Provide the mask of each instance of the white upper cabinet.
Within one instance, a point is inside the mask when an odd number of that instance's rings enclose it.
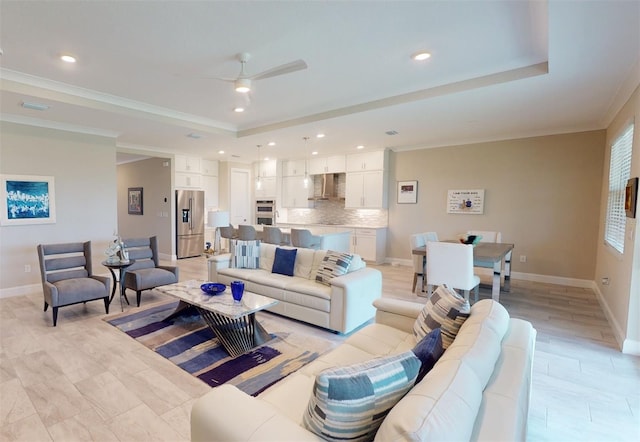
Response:
[[[309,162],[309,174],[314,175],[328,173],[338,173],[345,172],[345,155],[337,155],[333,156],[318,158],[312,158]]]
[[[260,189],[255,188],[255,193],[256,199],[275,199],[277,191],[277,178],[274,176],[261,176],[261,184]]]
[[[283,168],[282,175],[283,177],[292,176],[304,176],[305,172],[305,166],[306,160],[302,159],[297,160],[286,160],[282,162],[282,170]]]
[[[219,204],[219,193],[218,176],[204,175],[202,177],[202,186],[205,193],[205,205],[207,210],[218,208]]]
[[[365,172],[351,172],[346,174],[345,197],[345,208],[386,208],[385,175],[384,171],[367,171]]]
[[[305,189],[302,177],[282,177],[282,207],[289,208],[306,208],[313,207],[313,202],[309,201],[309,197],[312,196],[312,185]]]
[[[201,159],[196,157],[191,157],[180,155],[175,155],[175,171],[177,172],[196,173],[201,174]]]
[[[261,162],[254,162],[254,175],[262,177],[277,177],[277,160],[266,160]]]
[[[379,151],[376,151],[353,154],[346,155],[346,172],[353,172],[375,170],[384,170],[386,164],[387,152],[383,150]]]
[[[218,168],[219,164],[218,161],[212,160],[207,160],[203,159],[201,162],[201,169],[202,175],[211,176],[218,176]]]

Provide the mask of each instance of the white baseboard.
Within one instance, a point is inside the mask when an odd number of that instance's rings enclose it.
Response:
[[[5,298],[20,296],[35,292],[35,291],[42,290],[42,284],[31,284],[28,285],[13,287],[2,289],[0,289],[0,299]]]
[[[625,333],[613,314],[606,300],[602,294],[597,284],[594,281],[593,288],[597,299],[612,329],[615,338],[622,353],[640,356],[640,342],[638,341],[632,340],[625,338]]]

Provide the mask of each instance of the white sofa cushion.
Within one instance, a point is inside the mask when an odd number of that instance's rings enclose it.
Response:
[[[325,439],[331,441],[366,441],[372,439],[385,416],[389,411],[414,385],[421,363],[414,353],[410,351],[397,355],[375,359],[349,366],[336,367],[321,372],[316,378],[313,389],[303,421],[306,428]]]

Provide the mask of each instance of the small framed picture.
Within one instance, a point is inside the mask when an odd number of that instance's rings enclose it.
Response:
[[[143,190],[142,186],[137,188],[128,188],[128,214],[135,215],[143,215]]]
[[[398,181],[398,187],[397,204],[417,204],[417,189],[418,181]]]
[[[626,217],[631,218],[635,218],[636,216],[637,197],[638,189],[638,177],[628,179],[625,191],[625,203],[624,205],[625,209]]]

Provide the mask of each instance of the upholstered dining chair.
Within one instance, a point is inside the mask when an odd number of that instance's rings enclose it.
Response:
[[[285,239],[280,228],[271,226],[263,226],[263,230],[262,241],[266,243],[274,244],[279,245],[288,245],[289,243]]]
[[[320,237],[312,234],[310,230],[304,229],[295,229],[291,228],[291,245],[295,247],[309,248],[316,249],[320,247]]]
[[[475,301],[478,301],[480,278],[474,274],[473,246],[458,243],[440,242],[430,241],[426,243],[427,259],[426,263],[427,273],[427,290],[429,298],[432,295],[433,287],[438,285],[445,284],[451,288],[457,289],[463,291],[465,299],[469,300],[469,294],[470,290],[474,289]]]
[[[42,244],[37,246],[43,290],[45,313],[51,305],[53,316],[53,327],[57,325],[58,308],[64,306],[100,299],[104,301],[106,314],[109,313],[110,278],[94,275],[92,270],[91,241],[83,242],[55,244]]]
[[[158,249],[158,241],[156,236],[151,237],[127,239],[123,241],[129,254],[129,258],[136,261],[132,265],[126,268],[124,275],[124,287],[136,291],[136,296],[137,306],[140,306],[142,291],[152,289],[159,286],[177,283],[179,280],[179,268],[176,266],[164,266],[159,264]]]
[[[259,239],[255,227],[251,225],[238,225],[238,238],[236,239],[247,241]]]
[[[238,233],[237,231],[232,224],[229,224],[229,226],[219,228],[221,237],[229,240],[232,239],[237,239],[238,237]]]
[[[412,291],[416,290],[418,275],[422,280],[422,291],[424,291],[426,283],[426,279],[423,274],[425,266],[426,256],[416,255],[412,254],[412,256],[414,271],[412,286]],[[438,241],[438,236],[436,232],[425,232],[410,235],[410,252],[414,249],[420,247],[425,246],[427,241]]]

